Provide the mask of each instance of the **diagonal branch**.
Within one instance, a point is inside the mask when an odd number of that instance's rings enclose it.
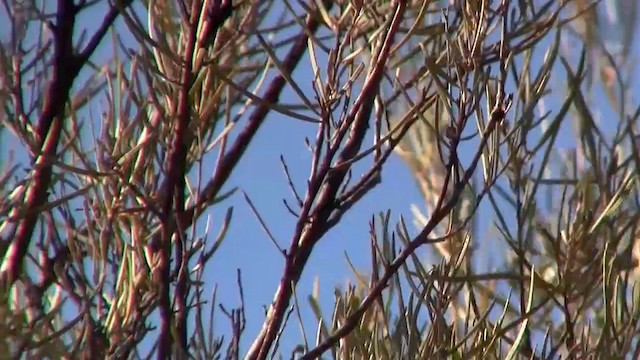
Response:
[[[188,296],[189,292],[186,265],[188,258],[184,232],[188,226],[181,221],[184,217],[185,192],[187,171],[187,154],[190,144],[189,124],[192,116],[190,100],[190,94],[193,82],[201,68],[192,61],[203,41],[214,43],[217,31],[231,15],[231,1],[222,2],[218,0],[205,6],[205,2],[199,1],[192,2],[190,11],[189,28],[184,54],[182,60],[183,65],[173,127],[171,146],[165,165],[166,177],[161,188],[162,210],[160,240],[160,259],[157,276],[160,293],[159,306],[162,322],[159,340],[158,358],[164,359],[169,356],[172,342],[176,342],[180,351],[187,353],[188,344],[187,340]],[[174,297],[176,305],[175,316],[175,326],[172,325],[174,312],[172,308],[170,289],[172,275],[170,270],[172,246],[175,250],[175,264],[177,276]],[[198,31],[203,12],[206,14],[202,30]],[[174,340],[171,330],[174,326],[177,332]],[[171,239],[176,239],[173,245]]]
[[[46,203],[52,176],[52,162],[55,157],[63,127],[63,119],[71,88],[80,71],[94,51],[108,30],[112,26],[120,11],[112,6],[89,44],[80,55],[74,54],[73,37],[75,22],[81,9],[70,0],[59,0],[55,26],[51,26],[54,40],[54,47],[52,76],[48,84],[44,98],[42,110],[37,124],[36,137],[39,147],[39,153],[33,154],[34,164],[24,202],[25,216],[19,223],[15,234],[3,261],[0,271],[0,289],[9,289],[17,279],[33,233],[39,214],[37,209]],[[126,1],[123,6],[128,6],[131,1]]]
[[[161,322],[160,332],[158,340],[158,359],[165,359],[170,357],[173,341],[177,342],[178,351],[186,351],[186,324],[176,324],[177,333],[174,340],[172,335],[173,311],[171,301],[171,274],[170,267],[171,259],[172,239],[177,232],[175,248],[177,256],[175,260],[178,267],[183,265],[182,250],[184,237],[179,225],[175,223],[175,219],[184,211],[184,194],[186,170],[186,161],[188,129],[191,112],[189,101],[189,94],[194,76],[193,60],[196,48],[198,22],[203,5],[201,1],[193,1],[190,14],[188,35],[182,62],[183,66],[178,95],[177,107],[173,124],[173,136],[165,165],[166,173],[166,178],[161,189],[162,203],[161,232],[161,239],[159,251],[159,262],[155,279],[158,283],[159,293],[158,305]],[[176,300],[178,309],[177,320],[186,317],[186,309],[183,305],[186,287],[183,280],[176,286]]]
[[[298,282],[315,245],[330,228],[329,219],[336,208],[335,203],[341,186],[351,166],[332,167],[331,163],[337,147],[328,152],[318,172],[315,172],[310,181],[304,205],[299,217],[287,257],[284,271],[262,329],[249,350],[246,359],[265,360],[282,325],[295,286]],[[342,124],[340,129],[350,129],[348,138],[338,157],[338,164],[347,163],[358,154],[367,131],[375,97],[378,91],[393,40],[403,18],[406,2],[401,0],[395,2],[395,9],[393,17],[387,25],[386,37],[372,58],[372,68],[354,105]],[[322,145],[316,144],[318,148]]]
[[[264,102],[259,104],[252,113],[247,124],[237,137],[233,144],[218,163],[211,179],[205,186],[199,197],[201,201],[185,211],[182,221],[186,226],[191,225],[194,219],[216,198],[237,164],[242,158],[253,138],[257,133],[271,109],[269,105],[277,103],[286,83],[285,77],[279,73],[271,82],[263,98]],[[306,18],[305,28],[300,32],[282,63],[283,70],[292,73],[307,50],[309,34],[313,34],[319,29],[319,23],[314,15]],[[329,0],[325,2],[325,8],[330,9],[334,2]],[[315,1],[311,0],[308,7],[315,8]]]
[[[364,314],[380,296],[391,278],[411,255],[422,245],[437,242],[442,239],[429,239],[428,237],[439,223],[443,220],[456,205],[460,196],[468,182],[474,174],[480,159],[483,153],[491,133],[495,130],[496,124],[504,118],[504,113],[494,112],[490,121],[482,135],[482,138],[477,151],[469,167],[465,172],[463,177],[455,185],[451,195],[446,197],[448,186],[444,186],[439,196],[440,200],[429,221],[420,232],[396,258],[393,262],[389,264],[381,278],[377,281],[359,307],[351,314],[340,328],[319,345],[305,354],[301,359],[315,359],[333,346],[341,339],[348,335],[357,325]],[[447,167],[450,170],[447,175],[448,178],[456,166],[457,159],[452,156]],[[460,140],[460,134],[451,146],[456,149]],[[441,201],[447,197],[447,202]]]

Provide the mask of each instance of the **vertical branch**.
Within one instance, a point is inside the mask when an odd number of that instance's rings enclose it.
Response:
[[[470,165],[460,180],[456,182],[450,196],[444,201],[447,191],[447,185],[441,191],[440,198],[429,221],[419,233],[386,268],[382,276],[375,284],[355,311],[349,315],[346,321],[336,332],[329,336],[318,346],[304,354],[303,359],[314,359],[318,357],[351,332],[357,325],[364,314],[377,300],[393,276],[413,253],[422,245],[441,241],[445,238],[429,239],[428,237],[436,227],[450,212],[456,205],[464,188],[475,172],[490,135],[496,128],[496,124],[504,118],[504,112],[500,110],[493,113],[490,122],[482,135],[478,148]],[[459,165],[456,157],[451,157],[447,167],[449,171],[446,178],[449,178],[455,167]],[[461,134],[458,134],[452,141],[452,149],[457,149],[459,145]]]
[[[188,313],[187,306],[188,290],[187,267],[188,256],[185,241],[185,231],[188,225],[183,223],[185,198],[187,153],[192,136],[188,133],[190,120],[192,116],[190,96],[193,81],[200,68],[194,68],[193,63],[198,47],[215,41],[217,31],[231,14],[231,1],[214,0],[212,4],[205,8],[203,1],[193,1],[190,11],[189,30],[182,62],[183,66],[173,128],[173,136],[169,153],[165,167],[166,177],[160,193],[163,198],[161,239],[160,248],[160,262],[157,270],[160,292],[159,308],[162,323],[159,338],[158,359],[168,359],[173,341],[171,332],[173,313],[170,294],[171,274],[170,270],[172,238],[175,242],[175,262],[177,278],[175,291],[176,311],[175,328],[177,332],[177,351],[186,354],[188,345],[187,332],[187,321]],[[198,29],[200,19],[206,19],[199,34]],[[203,18],[203,10],[207,16]]]
[[[278,74],[270,83],[263,98],[264,102],[258,104],[249,118],[248,123],[238,135],[233,144],[218,163],[211,180],[205,186],[200,196],[201,202],[186,211],[183,221],[188,224],[201,212],[204,206],[215,198],[230,176],[233,170],[244,154],[253,138],[257,133],[271,109],[270,104],[276,104],[286,84],[286,80],[282,74]],[[313,34],[320,28],[315,16],[308,15],[305,22],[305,28],[297,36],[291,48],[282,62],[282,68],[290,74],[292,73],[307,50],[308,34]],[[307,6],[311,9],[316,9],[315,0],[310,0]],[[333,1],[326,0],[324,5],[328,10],[332,7]]]
[[[183,267],[182,250],[184,246],[184,234],[174,221],[184,212],[184,196],[186,169],[187,133],[191,112],[189,101],[189,97],[193,76],[193,59],[196,46],[198,21],[202,5],[202,1],[193,1],[190,13],[189,28],[185,52],[181,62],[183,66],[178,96],[177,109],[173,125],[173,136],[165,168],[167,178],[161,190],[163,198],[160,253],[157,278],[159,289],[159,309],[161,321],[160,334],[158,340],[158,359],[166,359],[170,357],[173,342],[171,329],[173,315],[170,291],[171,278],[170,267],[170,254],[172,247],[171,241],[174,237],[176,241],[176,266]],[[177,351],[186,352],[186,322],[184,318],[186,314],[186,299],[182,298],[186,290],[184,281],[180,281],[176,288],[177,318],[176,324],[177,336]]]

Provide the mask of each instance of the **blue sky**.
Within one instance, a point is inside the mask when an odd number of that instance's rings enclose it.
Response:
[[[398,157],[393,156],[385,166],[381,183],[354,207],[343,219],[316,247],[297,289],[303,316],[308,325],[312,325],[312,316],[305,298],[311,293],[314,279],[319,278],[320,297],[324,312],[329,316],[332,309],[334,286],[345,285],[352,276],[344,254],[348,254],[356,268],[366,271],[370,268],[369,251],[369,225],[372,215],[391,209],[391,223],[395,224],[402,215],[411,224],[412,216],[410,209],[411,204],[418,204],[422,209],[424,201],[408,169]],[[257,220],[244,200],[241,192],[237,192],[232,198],[208,210],[204,215],[212,218],[211,236],[217,234],[220,222],[228,207],[234,207],[234,217],[225,241],[207,269],[206,281],[212,290],[215,283],[218,287],[218,301],[230,309],[240,303],[236,281],[236,269],[241,269],[246,303],[247,328],[243,340],[241,353],[246,350],[262,325],[265,307],[270,304],[284,266],[284,259],[267,237]],[[296,219],[285,209],[282,198],[291,201],[292,197],[280,164],[280,156],[284,155],[298,190],[304,192],[306,180],[308,176],[310,156],[304,144],[304,137],[315,134],[315,125],[286,118],[279,114],[272,114],[253,141],[250,149],[227,183],[226,190],[235,186],[248,194],[281,247],[288,248]],[[301,339],[296,320],[293,316],[284,337],[281,349],[286,356]],[[310,95],[311,73],[307,56],[294,75]],[[76,28],[95,28],[95,18],[104,13],[99,6],[86,13]],[[111,41],[107,37],[93,60],[104,65],[112,55]],[[216,329],[225,333],[229,330],[227,319],[217,310]],[[489,238],[497,236],[487,226],[481,229],[480,235],[491,247]],[[560,142],[562,147],[572,146],[572,134],[568,128]],[[290,103],[298,101],[296,94],[287,88],[281,98]],[[558,72],[552,83],[563,87],[564,73]],[[556,99],[549,99],[545,105],[547,109],[554,109]],[[316,327],[310,326],[306,329],[313,339]],[[214,164],[210,162],[205,165],[205,174],[209,173]],[[500,262],[487,258],[487,262],[497,266]],[[121,34],[127,33],[119,20]],[[542,47],[538,51],[538,57],[545,53]],[[99,106],[91,109],[98,115]],[[198,233],[202,235],[203,227],[198,226]],[[125,36],[125,41],[133,40]]]

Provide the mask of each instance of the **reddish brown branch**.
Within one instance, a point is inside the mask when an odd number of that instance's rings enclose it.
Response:
[[[119,10],[113,6],[105,17],[102,24],[90,41],[88,46],[78,55],[74,53],[73,36],[75,23],[77,16],[81,9],[70,0],[59,0],[58,5],[56,23],[51,26],[54,42],[53,67],[51,71],[52,76],[45,92],[42,110],[36,126],[36,138],[39,148],[39,153],[33,154],[34,164],[24,202],[24,218],[19,222],[15,235],[5,256],[0,273],[0,288],[7,289],[18,279],[21,267],[30,244],[32,235],[39,216],[37,209],[46,203],[52,176],[52,161],[56,154],[62,131],[65,108],[69,99],[70,90],[77,76],[119,14]],[[130,3],[126,1],[125,6]]]
[[[440,199],[429,221],[421,231],[385,270],[383,276],[377,281],[361,304],[347,319],[344,324],[333,334],[327,338],[319,345],[305,354],[301,359],[315,359],[333,346],[341,339],[348,335],[357,325],[364,314],[381,295],[391,278],[411,255],[422,245],[440,241],[440,239],[431,240],[428,237],[439,223],[445,218],[456,205],[460,196],[466,185],[474,174],[490,135],[495,129],[496,123],[502,120],[503,113],[498,116],[493,115],[483,134],[480,144],[472,162],[462,178],[455,185],[451,195],[445,202],[447,191],[447,186],[444,186],[439,197]],[[453,170],[457,163],[457,159],[453,156],[449,161],[447,179]],[[460,139],[460,133],[457,138],[453,139],[452,148],[457,149]]]
[[[214,200],[249,146],[271,109],[269,105],[277,103],[286,83],[284,76],[280,73],[271,82],[264,96],[264,102],[259,104],[252,113],[247,124],[239,134],[237,138],[218,164],[211,179],[204,188],[199,198],[202,199],[200,203],[186,211],[184,220],[185,224],[191,224],[192,220],[201,212],[206,204]],[[306,34],[314,34],[320,25],[314,16],[307,16],[305,25],[306,29],[301,31],[282,63],[282,68],[291,75],[307,49],[309,36]],[[334,1],[325,1],[325,7],[329,10],[332,6]],[[315,1],[311,0],[307,6],[315,10]]]
[[[285,268],[273,301],[262,329],[245,358],[262,360],[267,357],[281,327],[295,286],[298,282],[315,245],[331,227],[328,221],[332,213],[336,211],[336,200],[344,180],[352,164],[333,168],[331,165],[340,141],[336,140],[331,150],[326,152],[324,160],[318,171],[313,173],[303,208],[299,217],[286,260]],[[388,24],[387,35],[372,58],[372,67],[360,94],[349,113],[343,121],[338,132],[349,130],[349,135],[344,146],[338,156],[338,164],[347,163],[358,154],[367,131],[375,97],[378,91],[391,46],[404,14],[405,1],[396,1],[393,19]],[[323,145],[316,143],[317,150]],[[323,139],[322,133],[317,139]],[[318,151],[314,156],[318,156]]]
[[[243,156],[251,141],[259,129],[270,110],[269,104],[277,103],[280,95],[286,84],[284,76],[278,75],[271,82],[264,97],[265,103],[259,104],[253,112],[246,126],[238,136],[231,148],[226,152],[217,166],[212,178],[207,184],[199,197],[202,201],[198,204],[186,210],[175,214],[178,218],[178,224],[183,230],[189,227],[208,203],[212,201],[218,194],[220,190],[230,176],[232,171]],[[292,73],[307,49],[308,33],[315,33],[319,25],[313,16],[308,16],[306,22],[307,29],[301,32],[283,62],[283,68]],[[159,238],[154,238],[152,243],[168,244],[172,230],[163,226]],[[164,248],[164,253],[165,264],[161,266],[159,276],[164,279],[168,279],[170,275],[168,271],[168,249]],[[174,186],[170,182],[175,181],[176,176],[168,176],[162,188],[166,190],[161,193],[166,196],[169,192],[165,189],[170,189]],[[168,297],[164,298],[167,319],[169,319],[169,309]],[[168,287],[161,290],[163,294],[168,294]],[[160,340],[159,345],[166,344],[166,341]],[[310,7],[316,6],[312,0]],[[332,3],[325,4],[330,7]],[[176,136],[174,140],[181,139]],[[214,13],[212,18],[217,18]],[[219,11],[227,11],[223,9]]]
[[[194,76],[192,65],[196,47],[198,22],[203,4],[199,1],[193,1],[189,21],[189,31],[184,55],[182,61],[183,66],[178,97],[177,107],[173,124],[173,136],[165,166],[166,178],[161,189],[162,204],[161,237],[158,272],[155,279],[159,289],[159,299],[158,303],[161,322],[160,332],[158,340],[158,359],[165,359],[170,358],[172,343],[177,342],[176,351],[186,353],[187,345],[186,319],[187,315],[186,303],[187,299],[186,273],[182,270],[178,272],[180,278],[177,282],[175,296],[177,312],[175,324],[177,339],[173,339],[172,334],[173,312],[171,290],[171,276],[170,265],[171,261],[172,239],[175,235],[176,266],[181,269],[185,266],[184,247],[184,228],[175,222],[184,213],[186,164],[188,129],[191,113],[189,101],[189,94]]]
[[[173,136],[166,164],[166,178],[161,188],[162,208],[162,224],[158,283],[160,291],[159,308],[162,322],[158,346],[158,358],[164,359],[169,356],[173,341],[171,332],[173,317],[170,289],[172,275],[170,269],[172,245],[175,245],[176,286],[174,295],[176,310],[175,319],[177,351],[187,354],[188,339],[187,330],[188,306],[188,272],[186,268],[188,260],[188,253],[185,241],[185,230],[189,226],[181,221],[185,218],[184,213],[186,178],[186,159],[191,137],[188,132],[189,124],[192,115],[189,98],[193,80],[200,69],[193,69],[193,60],[199,43],[202,38],[211,38],[206,41],[214,41],[216,32],[231,14],[231,1],[214,1],[210,8],[204,9],[202,1],[194,1],[190,10],[189,31],[184,55],[182,59],[183,66],[175,118],[173,126]],[[198,26],[203,10],[208,14],[202,33],[198,34]],[[175,244],[171,243],[175,238]]]

